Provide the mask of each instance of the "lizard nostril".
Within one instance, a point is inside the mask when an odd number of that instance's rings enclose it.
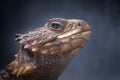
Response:
[[[77,23],[77,26],[81,26],[81,23]]]
[[[77,26],[83,26],[84,25],[84,21],[81,21],[77,23]]]
[[[85,30],[84,29],[84,22],[82,21],[81,21],[76,24],[79,28],[80,26],[81,31]]]

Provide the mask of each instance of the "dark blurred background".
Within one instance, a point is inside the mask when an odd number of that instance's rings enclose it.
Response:
[[[1,9],[0,14],[0,69],[4,69],[6,65],[14,59],[14,54],[18,51],[19,47],[18,43],[14,41],[15,36],[13,36],[17,33],[25,33],[23,32],[34,30],[34,29],[43,25],[51,18],[64,18],[68,19],[75,18],[84,20],[89,23],[93,32],[92,38],[91,40],[82,51],[82,52],[75,57],[62,75],[59,79],[62,80],[120,80],[120,1],[118,0],[42,0],[5,0],[0,2]]]

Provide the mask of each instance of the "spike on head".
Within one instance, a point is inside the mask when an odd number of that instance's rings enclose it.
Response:
[[[23,34],[15,34],[16,39],[17,38],[21,36]]]

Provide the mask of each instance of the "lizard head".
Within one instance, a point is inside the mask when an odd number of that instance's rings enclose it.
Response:
[[[17,34],[16,37],[17,35],[16,42],[17,40],[20,44],[20,46],[21,46],[19,51],[17,55],[16,53],[16,59],[8,66],[13,68],[13,72],[12,73],[17,76],[22,76],[28,74],[34,73],[35,74],[40,74],[41,76],[52,75],[57,76],[57,77],[61,74],[68,63],[74,55],[78,54],[90,39],[91,35],[91,31],[89,26],[85,21],[77,19],[66,19],[58,18],[55,18],[51,19],[42,27],[36,29],[27,33],[23,34]],[[40,71],[39,72],[39,73],[36,72]]]

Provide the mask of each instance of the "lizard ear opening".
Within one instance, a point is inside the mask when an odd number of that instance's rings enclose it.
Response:
[[[24,50],[24,54],[31,58],[35,57],[34,56],[34,54],[32,53],[33,52],[28,49],[24,49],[23,52]]]

